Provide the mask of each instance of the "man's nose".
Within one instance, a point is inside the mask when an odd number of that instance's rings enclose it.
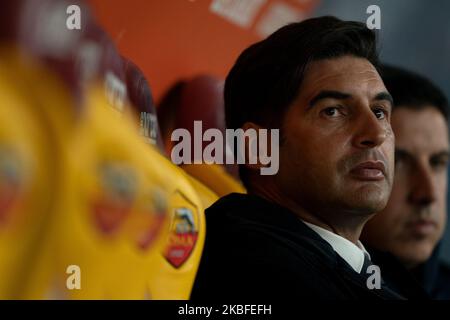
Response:
[[[357,120],[357,130],[354,139],[353,143],[355,147],[360,148],[372,148],[376,147],[380,145],[386,140],[388,132],[387,131],[385,120],[381,120],[376,117],[372,110],[368,110],[359,116]]]
[[[434,185],[433,176],[432,170],[426,165],[420,164],[414,173],[412,173],[414,178],[412,180],[411,191],[409,195],[409,200],[412,204],[420,206],[427,206],[436,201],[436,189]]]

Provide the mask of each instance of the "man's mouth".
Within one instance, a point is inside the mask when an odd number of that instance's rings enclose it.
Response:
[[[430,219],[417,219],[419,220],[415,220],[408,223],[407,226],[411,231],[414,235],[421,236],[426,236],[431,234],[436,231],[437,226],[436,222],[434,220]]]
[[[351,169],[350,174],[354,177],[360,180],[369,181],[379,181],[384,179],[386,172],[386,168],[383,162],[379,160],[372,160],[368,161],[364,161]]]

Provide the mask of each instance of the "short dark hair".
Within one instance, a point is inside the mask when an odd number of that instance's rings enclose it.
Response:
[[[394,111],[396,107],[403,107],[413,109],[421,109],[430,106],[435,108],[440,111],[444,118],[448,121],[449,112],[448,109],[448,101],[443,92],[427,78],[414,72],[403,69],[399,67],[395,67],[391,65],[384,64],[379,67],[380,74],[387,89],[394,99]]]
[[[310,62],[314,61],[340,57],[348,55],[365,58],[376,67],[378,66],[377,37],[375,32],[367,28],[365,24],[358,22],[346,21],[330,16],[324,16],[286,25],[275,32],[266,39],[252,45],[242,52],[226,78],[224,94],[225,102],[225,113],[227,128],[234,129],[240,128],[247,122],[252,122],[266,128],[281,128],[286,111],[298,95],[299,89],[304,77],[305,71]],[[248,186],[244,173],[242,164],[240,168],[241,179],[244,185]]]

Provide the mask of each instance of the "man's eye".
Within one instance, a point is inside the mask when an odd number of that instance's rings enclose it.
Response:
[[[386,111],[382,108],[375,108],[373,111],[373,112],[377,118],[381,120],[386,118]]]
[[[432,167],[436,169],[446,169],[448,165],[448,159],[431,159],[431,161],[430,162]]]
[[[395,151],[395,166],[404,166],[407,161],[408,163],[408,159],[410,159],[402,152]]]
[[[329,107],[324,109],[323,108],[322,113],[325,115],[329,117],[336,117],[340,115],[340,109],[337,107]]]

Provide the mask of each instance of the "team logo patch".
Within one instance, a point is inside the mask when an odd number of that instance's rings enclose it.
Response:
[[[197,207],[190,202],[182,193],[176,192],[174,200],[175,207],[173,205],[172,218],[168,240],[168,245],[165,253],[165,257],[170,264],[176,268],[180,267],[187,261],[195,247],[198,238],[199,222],[199,215]]]
[[[143,250],[147,250],[150,246],[158,237],[166,220],[168,207],[167,201],[165,193],[161,190],[156,188],[157,189],[153,190],[147,198],[147,202],[144,208],[140,210],[140,212],[144,219],[140,220],[141,225],[139,230],[136,231],[137,241],[138,246]]]
[[[0,148],[0,225],[6,224],[9,219],[10,214],[14,205],[17,201],[18,196],[20,187],[20,182],[21,178],[20,176],[19,161],[13,155],[15,154],[10,150],[5,150],[4,148]]]
[[[99,184],[100,188],[99,193],[93,201],[92,208],[96,224],[103,233],[108,234],[114,233],[124,221],[130,212],[136,195],[137,183],[133,169],[121,164],[108,163],[104,163],[99,170],[100,183]]]

